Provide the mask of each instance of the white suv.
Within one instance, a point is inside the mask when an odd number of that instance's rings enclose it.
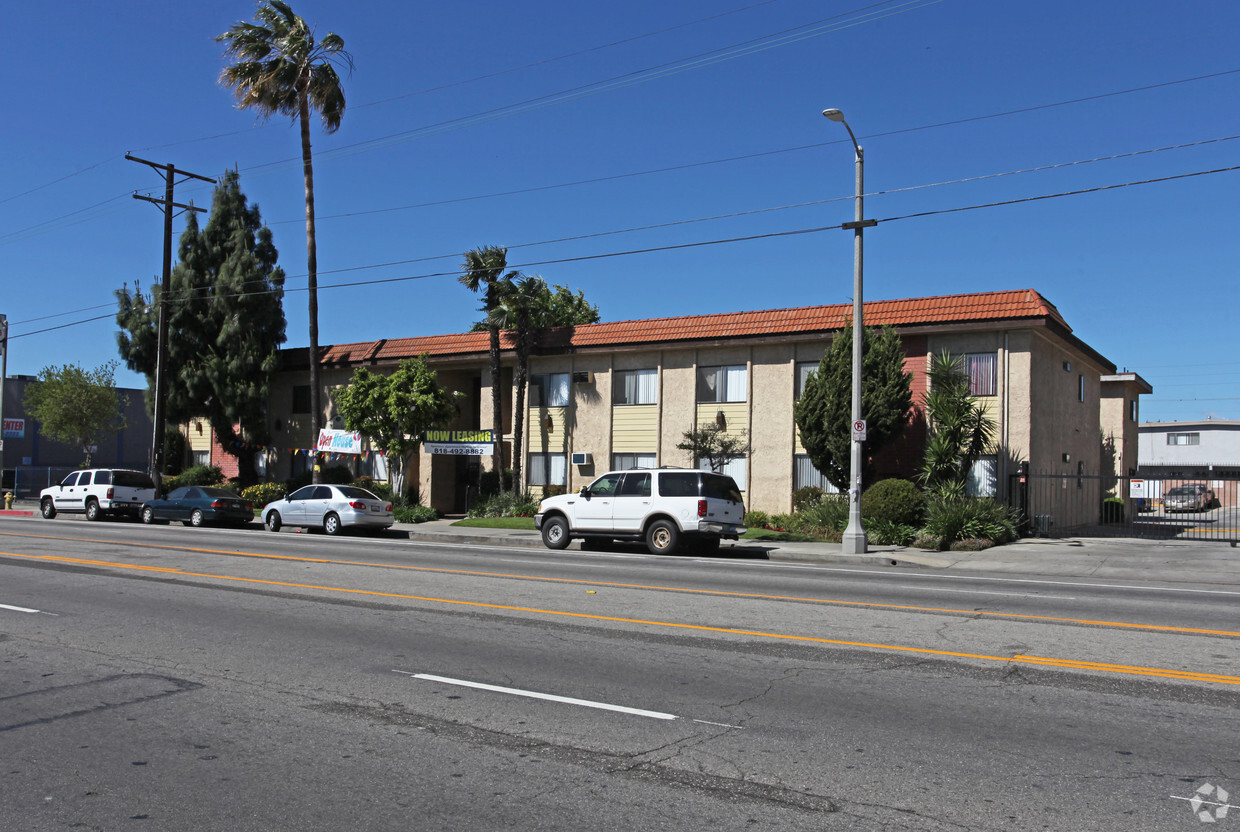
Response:
[[[88,520],[98,520],[108,515],[127,515],[136,520],[144,502],[155,499],[155,487],[152,478],[144,472],[122,469],[89,469],[70,473],[58,485],[42,490],[40,494],[40,508],[43,518],[52,519],[59,513],[83,513]]]
[[[609,472],[599,477],[578,493],[555,496],[542,500],[534,520],[546,546],[553,549],[564,549],[574,537],[583,539],[583,548],[605,548],[615,539],[644,540],[651,554],[673,553],[685,542],[701,553],[718,551],[721,539],[736,539],[747,531],[743,524],[744,510],[743,498],[734,480],[727,475],[690,469],[660,468]]]

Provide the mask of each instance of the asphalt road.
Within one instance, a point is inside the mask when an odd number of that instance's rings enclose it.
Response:
[[[1167,830],[1200,828],[1197,812],[1221,812],[1218,788],[1240,797],[1240,593],[1203,585],[1039,579],[750,561],[449,545],[303,534],[0,519],[0,829],[295,830],[909,829]],[[1209,827],[1240,826],[1240,808]]]

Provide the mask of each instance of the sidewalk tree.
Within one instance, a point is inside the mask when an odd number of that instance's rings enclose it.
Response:
[[[238,22],[215,39],[225,44],[225,58],[235,61],[221,72],[220,82],[234,91],[238,109],[255,109],[264,120],[277,113],[297,119],[300,127],[306,217],[311,415],[311,434],[317,437],[323,416],[319,372],[317,280],[317,256],[313,170],[310,136],[311,111],[318,113],[325,132],[331,134],[339,128],[345,109],[345,98],[336,64],[352,69],[352,60],[340,36],[331,32],[316,41],[315,31],[282,0],[260,0],[254,23]],[[314,465],[313,482],[320,482],[320,467]]]
[[[538,325],[540,313],[544,311],[539,305],[550,292],[541,277],[510,274],[505,280],[499,304],[491,314],[499,328],[512,331],[516,358],[516,369],[514,375],[515,398],[513,426],[513,443],[514,451],[512,463],[513,477],[512,487],[515,492],[522,484],[522,462],[520,450],[523,446],[526,407],[525,403],[529,377],[529,357],[541,329]]]
[[[992,443],[996,434],[995,424],[970,389],[970,380],[962,358],[944,351],[933,355],[928,375],[929,387],[923,399],[928,432],[925,456],[920,477],[927,491],[947,496],[963,496],[974,464]]]
[[[191,213],[179,242],[178,262],[171,276],[168,310],[169,330],[177,334],[169,341],[164,413],[174,425],[193,418],[207,418],[225,451],[237,457],[243,480],[255,476],[252,445],[264,445],[269,439],[265,410],[281,344],[285,342],[285,320],[282,307],[284,277],[269,229],[263,225],[258,207],[247,204],[236,171],[228,171],[217,186],[206,226],[200,230],[195,215]],[[154,390],[158,288],[147,298],[136,285],[132,296],[125,287],[118,292],[118,348],[126,366],[147,376],[150,392]]]
[[[794,413],[802,444],[815,468],[842,492],[848,492],[851,447],[852,355],[852,327],[845,326],[827,349],[817,370],[809,374]],[[890,327],[864,328],[862,368],[862,414],[867,426],[862,476],[863,483],[872,479],[872,455],[899,436],[906,426],[912,409],[911,373],[904,370],[905,354],[898,334]]]
[[[730,460],[746,455],[750,449],[744,429],[731,435],[726,428],[714,423],[704,423],[683,434],[683,441],[675,445],[678,449],[690,452],[696,465],[706,461],[712,471],[722,471],[725,464]]]
[[[92,370],[85,370],[76,365],[53,366],[42,368],[37,382],[28,386],[25,392],[23,404],[30,417],[39,423],[39,433],[49,439],[80,448],[84,454],[84,467],[92,467],[95,450],[102,440],[126,427],[123,412],[128,400],[116,390],[114,375],[118,362],[110,361]]]
[[[436,374],[428,365],[428,356],[402,361],[391,375],[376,374],[363,367],[356,370],[346,387],[336,390],[333,397],[348,430],[356,431],[371,441],[372,445],[385,453],[394,494],[403,497],[406,490],[406,472],[409,458],[417,449],[426,431],[448,426],[459,414],[456,401],[460,394],[449,393],[439,385]]]

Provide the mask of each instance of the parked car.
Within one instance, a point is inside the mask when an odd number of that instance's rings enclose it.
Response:
[[[242,525],[250,522],[254,519],[253,506],[235,493],[223,488],[203,486],[185,486],[173,490],[163,499],[149,500],[143,504],[140,515],[142,523],[149,524],[171,521],[180,521],[187,526],[200,526],[211,523]]]
[[[279,500],[267,504],[260,512],[265,528],[277,533],[283,525],[322,528],[327,534],[336,535],[348,528],[358,528],[381,532],[391,526],[394,521],[392,504],[359,487],[346,485],[308,485]]]
[[[1169,512],[1174,511],[1205,511],[1215,506],[1215,493],[1203,483],[1191,483],[1176,486],[1167,491],[1163,499],[1164,510]]]
[[[140,471],[121,469],[89,469],[71,472],[57,485],[44,489],[40,493],[40,512],[45,519],[52,519],[62,512],[84,514],[88,520],[100,520],[107,516],[125,516],[136,519],[143,504],[156,497],[154,482],[150,476]]]
[[[564,549],[574,537],[582,538],[584,548],[605,548],[615,540],[640,540],[652,554],[670,554],[686,543],[703,553],[717,551],[722,539],[736,539],[748,530],[743,526],[744,508],[742,495],[734,480],[724,474],[688,469],[635,469],[604,473],[578,493],[554,496],[542,500],[534,522],[548,548]]]

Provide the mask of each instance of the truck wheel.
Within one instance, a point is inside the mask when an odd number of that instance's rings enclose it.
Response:
[[[94,498],[87,501],[85,508],[85,515],[87,520],[92,521],[97,521],[103,518],[98,502]]]
[[[53,502],[51,498],[42,499],[41,506],[40,505],[42,517],[46,519],[51,519],[55,518],[57,513]]]
[[[544,544],[550,549],[561,550],[567,547],[571,540],[568,525],[564,518],[556,516],[545,520],[541,531]]]
[[[680,533],[675,524],[667,520],[656,520],[648,529],[646,535],[647,548],[653,554],[660,555],[674,553],[679,545]]]

